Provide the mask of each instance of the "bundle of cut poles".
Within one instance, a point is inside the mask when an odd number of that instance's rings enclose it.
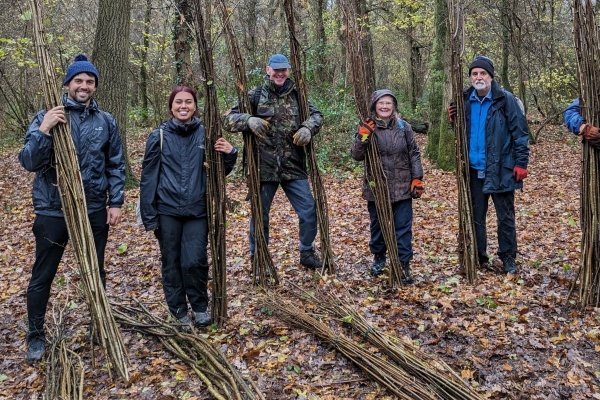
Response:
[[[93,236],[88,216],[82,179],[79,168],[79,164],[69,124],[59,124],[52,129],[53,144],[58,183],[63,211],[74,253],[79,266],[84,295],[91,314],[93,330],[101,345],[106,351],[114,369],[124,380],[129,381],[128,362],[126,351],[118,327],[115,321],[101,281]],[[41,8],[38,0],[31,0],[35,45],[46,106],[49,109],[62,104],[58,90],[54,66],[50,56],[43,29]]]
[[[581,251],[581,266],[579,272],[580,287],[579,292],[580,304],[584,306],[600,307],[600,151],[592,146],[584,140],[583,145],[581,185],[581,222],[582,228]],[[600,24],[594,13],[595,0],[573,0],[574,20],[574,38],[578,67],[581,113],[587,123],[596,126],[600,126]]]
[[[465,274],[469,283],[474,283],[477,278],[477,249],[470,189],[470,172],[468,156],[468,146],[466,136],[466,125],[464,109],[463,86],[463,73],[462,56],[464,45],[464,3],[458,0],[449,0],[448,4],[449,10],[449,38],[451,53],[450,73],[453,99],[457,112],[454,122],[455,140],[456,175],[458,188],[458,218],[459,222],[458,239],[458,252],[460,268]]]
[[[389,283],[392,287],[401,284],[402,270],[400,263],[395,235],[394,219],[386,176],[382,166],[377,147],[377,136],[373,134],[368,147],[365,159],[365,170],[367,183],[374,194],[376,209],[387,251],[390,266]],[[372,81],[368,76],[369,72],[364,60],[363,38],[365,34],[359,21],[360,16],[357,10],[356,2],[352,0],[343,0],[342,7],[346,29],[346,46],[348,61],[348,66],[351,71],[352,82],[355,100],[360,120],[364,122],[369,118],[369,94],[375,89],[368,84]]]
[[[264,234],[262,208],[260,193],[260,164],[257,139],[249,130],[243,133],[244,145],[244,161],[252,219],[254,223],[255,253],[251,260],[252,268],[253,284],[260,286],[265,286],[278,283],[277,272],[272,259],[269,253],[266,238]],[[243,113],[251,113],[251,107],[247,92],[247,81],[244,60],[241,54],[231,23],[231,10],[226,7],[225,0],[218,0],[217,5],[227,45],[230,62],[236,78],[236,89],[238,97],[239,111]]]
[[[317,163],[315,146],[313,139],[305,147],[310,174],[311,182],[316,203],[316,210],[319,228],[322,258],[322,273],[335,273],[336,268],[334,256],[329,235],[329,216],[326,193]],[[301,48],[297,37],[295,23],[296,18],[293,0],[284,0],[284,9],[288,25],[290,41],[290,52],[298,98],[301,119],[305,120],[309,118],[308,92],[303,71],[303,63],[301,59]]]

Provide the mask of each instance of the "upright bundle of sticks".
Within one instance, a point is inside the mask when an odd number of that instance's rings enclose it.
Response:
[[[93,236],[87,213],[84,190],[77,155],[71,134],[70,124],[58,124],[52,131],[58,183],[64,215],[73,249],[79,266],[83,292],[92,317],[92,326],[102,346],[106,350],[116,372],[125,380],[129,381],[128,362],[126,352],[118,327],[115,321],[101,281]],[[46,43],[39,0],[31,0],[32,14],[34,29],[34,40],[46,105],[48,109],[62,104],[58,90],[54,66]]]
[[[214,77],[214,67],[212,47],[210,45],[210,29],[206,29],[202,12],[202,4],[200,0],[194,1],[195,9],[195,31],[200,60],[204,74],[205,103],[203,116],[206,134],[205,139],[205,147],[207,175],[207,198],[209,229],[213,280],[212,295],[213,302],[211,311],[213,320],[218,326],[222,326],[227,318],[226,252],[226,208],[225,175],[222,154],[214,149],[214,145],[221,134],[221,125],[218,107],[218,100]]]
[[[316,205],[316,211],[319,227],[322,258],[322,273],[335,273],[336,268],[334,256],[329,235],[329,219],[326,193],[319,170],[316,158],[316,152],[313,140],[305,147],[313,192],[315,197]],[[303,63],[300,56],[302,52],[296,33],[295,18],[296,17],[293,5],[293,0],[284,0],[284,9],[288,25],[290,41],[290,52],[298,98],[301,119],[305,120],[309,118],[308,92],[303,71]]]
[[[393,212],[385,173],[383,169],[377,148],[377,136],[373,134],[366,154],[365,165],[366,179],[374,195],[377,213],[387,250],[390,265],[389,284],[393,287],[401,282],[402,273],[395,234]],[[369,95],[374,89],[369,83],[373,81],[368,77],[369,73],[364,59],[363,40],[365,33],[359,23],[359,16],[355,1],[351,0],[343,0],[342,7],[346,29],[346,44],[348,63],[351,75],[355,100],[360,120],[365,121],[369,116]]]
[[[255,253],[252,262],[253,284],[263,286],[278,283],[277,272],[269,252],[263,229],[262,203],[260,196],[260,162],[256,138],[252,132],[243,132],[244,144],[244,163],[251,209],[251,216],[254,222]],[[251,105],[247,93],[247,80],[244,62],[230,20],[231,14],[226,7],[225,0],[219,0],[217,4],[227,45],[230,62],[236,78],[236,88],[238,97],[239,111],[243,113],[251,113]]]
[[[581,183],[581,220],[582,228],[580,282],[579,296],[582,306],[600,307],[600,183],[599,179],[600,171],[600,151],[596,149],[584,141],[583,148],[583,159]],[[581,112],[586,121],[595,126],[600,126],[600,28],[594,14],[594,2],[590,0],[574,0],[573,4],[574,18],[574,39],[578,64]]]
[[[450,0],[448,4],[449,10],[449,39],[451,51],[451,77],[453,101],[456,106],[457,113],[454,123],[455,139],[456,174],[458,189],[458,217],[459,221],[458,242],[459,263],[465,273],[469,283],[474,283],[477,278],[478,253],[476,244],[470,188],[470,173],[468,155],[468,149],[464,108],[463,87],[463,74],[462,57],[464,46],[464,3],[458,0]]]

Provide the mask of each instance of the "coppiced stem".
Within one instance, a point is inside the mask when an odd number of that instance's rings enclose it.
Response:
[[[311,182],[316,204],[316,212],[318,221],[320,237],[322,261],[323,262],[322,273],[335,273],[336,269],[335,259],[329,235],[329,216],[326,193],[317,163],[315,145],[312,139],[309,144],[305,147]],[[297,33],[295,24],[296,14],[294,10],[294,4],[293,0],[284,0],[284,9],[287,21],[290,40],[290,54],[292,61],[293,70],[298,96],[301,120],[309,119],[308,91],[304,77],[303,62],[302,57],[303,53],[299,42],[297,38]]]
[[[463,82],[463,70],[464,28],[464,4],[459,0],[448,0],[449,13],[448,30],[451,53],[451,80],[453,101],[456,106],[457,114],[454,122],[455,142],[456,176],[458,188],[458,218],[459,222],[458,239],[458,252],[460,268],[463,269],[469,283],[473,283],[477,280],[478,253],[476,240],[470,189],[470,172],[468,152],[467,130],[464,111]]]
[[[584,140],[583,144],[581,186],[581,223],[582,227],[581,254],[579,300],[582,306],[600,307],[600,184],[599,180],[600,170],[600,152]],[[574,26],[574,38],[578,67],[581,113],[587,122],[595,126],[600,126],[600,23],[594,14],[594,6],[591,0],[573,0]]]
[[[214,72],[213,52],[211,47],[210,30],[205,26],[201,0],[194,0],[194,6],[196,39],[202,67],[204,74],[203,82],[205,94],[204,111],[203,118],[206,131],[205,144],[207,183],[207,201],[213,282],[212,293],[213,302],[211,311],[213,320],[218,326],[222,326],[227,318],[226,250],[226,206],[225,175],[222,154],[214,149],[214,145],[221,134],[221,126]]]
[[[384,172],[377,148],[377,137],[373,133],[365,158],[365,178],[374,195],[377,213],[386,246],[390,266],[389,283],[392,287],[401,284],[402,270],[399,259],[395,231],[393,214],[386,176]],[[356,0],[343,0],[342,5],[343,16],[346,27],[346,36],[347,62],[351,74],[354,96],[360,120],[365,121],[369,116],[369,97],[375,88],[370,87],[371,80],[368,74],[374,72],[369,70],[364,58],[367,53],[363,47],[363,38],[366,33],[359,22],[364,16],[359,15],[356,4]]]
[[[253,284],[263,286],[273,284],[278,284],[277,272],[270,254],[263,229],[262,203],[260,196],[260,160],[256,138],[251,131],[243,132],[244,146],[244,164],[251,210],[251,216],[254,222],[255,253],[252,259],[252,266]],[[251,113],[251,105],[247,94],[248,90],[244,59],[241,54],[237,40],[234,34],[230,19],[232,14],[231,10],[226,7],[225,0],[218,0],[217,4],[228,49],[230,63],[235,75],[239,109],[241,113]]]
[[[114,369],[125,381],[129,381],[128,362],[126,351],[117,325],[115,321],[101,281],[93,236],[88,216],[82,179],[79,169],[79,164],[69,124],[58,124],[52,131],[58,185],[65,219],[75,256],[79,266],[83,290],[92,318],[92,325],[101,345],[106,351]],[[43,29],[41,8],[38,0],[31,0],[35,47],[38,60],[46,107],[49,109],[62,104],[58,90],[54,66],[50,56]]]

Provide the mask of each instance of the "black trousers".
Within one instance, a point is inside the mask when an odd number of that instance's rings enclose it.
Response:
[[[53,217],[41,215],[37,215],[34,221],[32,230],[35,236],[36,246],[36,255],[31,277],[27,291],[27,305],[29,330],[28,335],[28,340],[36,336],[43,336],[45,316],[52,283],[55,276],[69,238],[66,223],[64,217]],[[109,227],[107,223],[107,212],[106,209],[88,215],[94,238],[100,273],[103,285],[105,286],[104,256],[108,235]]]
[[[159,215],[159,227],[155,233],[158,239],[161,251],[163,288],[169,310],[176,318],[180,318],[187,314],[188,309],[187,304],[188,300],[194,312],[206,311],[208,304],[207,284],[208,272],[207,246],[208,242],[208,227],[206,218],[177,217],[165,215]]]
[[[471,169],[470,176],[470,186],[474,217],[475,229],[478,250],[479,262],[488,262],[487,247],[486,221],[489,199],[491,197],[496,211],[497,219],[498,253],[499,258],[504,261],[508,257],[516,258],[517,249],[517,243],[515,219],[514,198],[514,191],[488,194],[483,193],[483,186],[484,180],[477,177],[477,171]]]

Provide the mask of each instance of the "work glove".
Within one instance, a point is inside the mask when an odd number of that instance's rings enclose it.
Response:
[[[417,178],[413,178],[415,179],[412,179],[410,187],[411,195],[412,198],[420,198],[424,192],[425,191],[424,186],[424,184],[422,180]]]
[[[527,169],[517,166],[515,166],[513,170],[514,176],[516,181],[519,182],[523,180],[527,177],[528,173]]]
[[[581,130],[580,128],[581,135],[589,144],[597,148],[600,148],[600,135],[599,128],[592,125],[586,123],[582,125]]]
[[[376,125],[374,121],[372,119],[368,118],[363,122],[359,124],[358,131],[359,134],[363,143],[366,143],[369,139],[371,134],[375,131]]]
[[[311,130],[306,127],[301,127],[293,136],[293,143],[298,146],[304,146],[308,144],[310,142],[312,135]]]
[[[456,106],[454,102],[451,102],[447,110],[448,116],[448,120],[450,123],[454,123],[455,120],[457,115],[457,110]]]
[[[261,118],[255,117],[250,117],[247,122],[249,129],[255,134],[258,139],[265,139],[269,128],[269,122]]]

